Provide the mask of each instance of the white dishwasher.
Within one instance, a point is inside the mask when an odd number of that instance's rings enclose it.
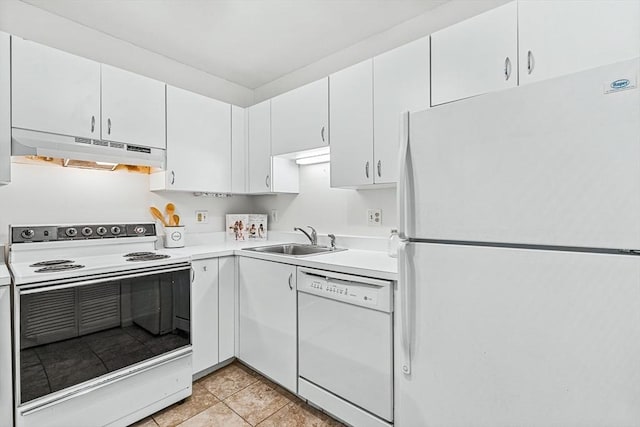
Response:
[[[393,327],[392,308],[393,282],[302,267],[297,268],[298,307],[299,395],[354,426],[389,426],[393,419]]]

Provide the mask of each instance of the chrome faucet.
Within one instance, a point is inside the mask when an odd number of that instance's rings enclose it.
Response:
[[[304,229],[297,227],[294,228],[294,231],[301,231],[310,241],[312,245],[316,246],[317,244],[317,235],[316,231],[313,227],[309,226],[306,226],[311,229],[311,234],[307,233]]]
[[[335,250],[336,248],[335,242],[336,240],[336,236],[333,234],[329,234],[327,235],[330,239],[330,246],[331,250]]]

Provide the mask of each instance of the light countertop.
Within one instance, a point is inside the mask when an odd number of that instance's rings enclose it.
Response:
[[[355,249],[349,249],[342,251],[299,257],[255,252],[243,250],[243,248],[272,245],[280,243],[291,243],[271,240],[256,242],[239,242],[231,241],[191,245],[177,249],[164,249],[169,253],[174,251],[181,256],[188,255],[194,260],[236,255],[295,265],[344,273],[390,280],[397,280],[397,259],[388,256],[386,252]]]
[[[0,286],[9,285],[11,282],[11,280],[9,272],[7,268],[4,264],[4,262],[3,261],[0,265]]]

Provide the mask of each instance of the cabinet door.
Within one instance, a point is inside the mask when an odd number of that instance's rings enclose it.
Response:
[[[237,194],[243,194],[248,192],[248,174],[247,165],[248,161],[247,132],[247,110],[243,108],[233,105],[231,111],[231,138],[232,144],[231,163],[231,170],[232,174],[231,181],[231,192]]]
[[[249,130],[249,138],[248,143],[249,151],[248,155],[249,161],[249,193],[263,193],[270,192],[272,179],[271,174],[271,117],[270,100],[268,100],[248,108]]]
[[[328,129],[329,99],[328,78],[324,78],[271,99],[272,129],[272,155],[277,155],[324,147],[328,145]]]
[[[219,361],[222,362],[235,356],[235,331],[237,298],[236,275],[236,256],[219,257],[219,309],[218,313],[219,321]]]
[[[373,60],[370,59],[338,72],[330,76],[330,116],[331,164],[331,187],[352,187],[369,184],[373,184],[374,167],[373,162]]]
[[[190,191],[231,192],[231,105],[180,89],[167,86],[167,189]]]
[[[11,316],[11,287],[0,285],[0,325],[3,325],[0,329],[0,413],[3,414],[3,422],[8,426],[13,426],[13,412],[14,408],[13,404],[12,373],[12,365]]]
[[[165,84],[155,80],[103,64],[102,69],[102,139],[155,148],[165,148]]]
[[[398,178],[397,174],[398,152],[400,133],[401,113],[405,111],[418,111],[429,107],[429,91],[430,87],[429,74],[429,37],[425,37],[373,58],[374,123],[374,183],[396,183]]]
[[[296,271],[294,266],[250,258],[243,257],[239,258],[239,290],[240,316],[239,321],[240,335],[239,358],[289,390],[295,392],[297,383],[296,298]]]
[[[640,54],[640,1],[601,0],[597,1],[555,1],[525,0],[520,2],[518,7],[520,83],[524,84],[636,57]]]
[[[93,139],[100,139],[100,64],[77,56],[16,37],[12,37],[12,127]]]
[[[514,1],[434,33],[431,36],[431,104],[435,105],[506,88],[517,86],[517,55],[518,51],[517,38],[517,3]]]
[[[218,338],[218,329],[219,325],[218,314],[219,298],[218,291],[219,287],[218,258],[202,260],[196,260],[191,263],[194,271],[194,278],[191,295],[192,303],[192,337],[193,359],[193,374],[197,373],[217,364],[219,360],[218,353],[219,349]]]
[[[0,32],[0,185],[9,183],[11,175],[11,94],[11,81],[10,36],[6,33]]]

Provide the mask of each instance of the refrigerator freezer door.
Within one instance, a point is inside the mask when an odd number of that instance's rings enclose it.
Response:
[[[409,313],[396,311],[396,316],[409,315],[413,325],[411,341],[411,374],[403,374],[400,364],[396,364],[395,381],[395,425],[399,427],[428,426],[456,426],[493,427],[526,425],[531,426],[637,426],[640,413],[640,258],[620,255],[412,243],[407,245],[407,264],[413,284]],[[396,329],[397,348],[402,332]],[[395,321],[396,328],[403,322]]]
[[[415,205],[409,212],[405,229],[408,238],[494,242],[608,248],[640,248],[640,91],[637,87],[640,60],[632,60],[538,83],[455,102],[412,114],[410,118],[408,181],[413,190],[406,198]],[[620,82],[627,82],[626,90],[615,90],[612,86],[625,86]]]

